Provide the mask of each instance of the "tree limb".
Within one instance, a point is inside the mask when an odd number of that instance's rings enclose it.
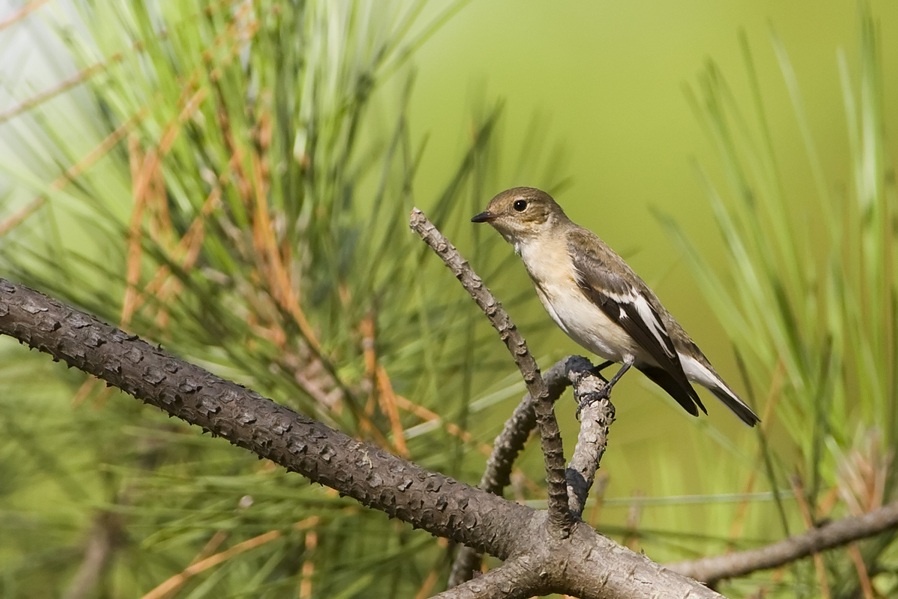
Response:
[[[840,519],[764,547],[695,560],[667,564],[670,569],[713,586],[719,581],[746,575],[753,572],[777,567],[832,548],[844,545],[860,539],[873,536],[886,530],[898,527],[898,500],[866,514]]]
[[[566,480],[569,492],[569,509],[576,515],[580,515],[604,449],[604,435],[584,433],[584,429],[592,431],[590,423],[601,417],[593,412],[610,409],[613,420],[613,406],[605,399],[606,406],[594,405],[585,394],[594,390],[594,386],[589,388],[587,381],[597,381],[600,386],[602,381],[593,374],[593,365],[585,358],[578,356],[570,356],[559,361],[546,371],[543,377],[551,402],[557,401],[567,385],[580,382],[575,388],[574,394],[579,406],[585,406],[580,418],[586,425],[582,428],[570,467],[566,469]],[[536,423],[533,397],[528,393],[522,399],[494,442],[492,451],[478,487],[500,496],[508,484],[515,459],[523,448]],[[462,547],[453,563],[448,582],[450,588],[472,578],[474,572],[480,569],[482,557],[477,551],[469,547]]]
[[[410,215],[410,226],[442,259],[485,314],[508,349],[520,371],[531,397],[535,398],[535,417],[540,436],[546,471],[549,521],[550,527],[562,537],[567,537],[574,522],[574,518],[568,509],[568,500],[565,474],[563,444],[549,393],[536,362],[506,311],[451,243],[436,228],[419,209],[415,208]]]
[[[121,389],[139,399],[311,479],[431,533],[508,557],[515,548],[504,531],[513,530],[532,517],[531,509],[498,499],[493,495],[423,469],[297,413],[235,383],[223,379],[195,365],[183,361],[85,313],[51,299],[35,291],[0,279],[0,331]]]
[[[566,474],[569,494],[569,507],[572,513],[581,516],[607,444],[607,436],[615,415],[615,410],[609,399],[601,394],[607,382],[592,372],[592,364],[584,358],[575,356],[569,360],[578,362],[576,368],[570,368],[566,371],[574,387],[574,395],[577,401],[580,420],[580,429],[576,447]]]
[[[480,576],[460,583],[435,596],[434,599],[525,599],[536,594],[543,594],[538,565],[539,561],[534,559],[533,555],[511,557],[500,566],[492,569]]]
[[[660,589],[668,596],[696,599],[719,597],[715,592],[611,541],[580,521],[575,521],[568,538],[560,538],[547,524],[546,512],[519,505],[437,473],[433,473],[301,415],[235,383],[224,380],[85,313],[32,290],[0,278],[0,334],[9,335],[173,415],[352,498],[427,531],[472,546],[503,560],[527,555],[540,577],[540,586],[521,591],[569,593],[587,599],[656,598]]]

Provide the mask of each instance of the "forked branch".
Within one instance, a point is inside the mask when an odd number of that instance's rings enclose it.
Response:
[[[574,521],[569,511],[565,475],[563,446],[549,391],[541,375],[536,362],[506,311],[452,244],[436,228],[418,208],[412,210],[410,217],[410,227],[434,250],[465,288],[490,321],[509,351],[523,378],[530,396],[535,399],[534,410],[545,463],[548,492],[548,508],[550,527],[564,537],[568,536]]]

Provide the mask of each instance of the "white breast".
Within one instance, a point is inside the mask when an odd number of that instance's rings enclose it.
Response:
[[[629,357],[640,359],[643,353],[630,336],[580,291],[575,278],[575,272],[567,251],[566,243],[562,237],[546,243],[543,237],[538,249],[532,241],[520,243],[516,247],[534,283],[540,300],[552,318],[565,333],[582,346],[605,359],[620,362]]]

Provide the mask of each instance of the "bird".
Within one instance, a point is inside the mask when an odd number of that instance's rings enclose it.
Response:
[[[615,251],[593,232],[574,223],[548,193],[532,187],[516,187],[501,192],[491,199],[486,209],[470,219],[475,223],[488,223],[508,241],[522,260],[541,302],[555,323],[574,341],[606,361],[598,370],[617,362],[622,365],[604,388],[605,397],[628,370],[634,367],[659,386],[693,416],[708,412],[692,384],[706,388],[747,425],[754,426],[761,420],[719,375],[691,337],[673,317],[649,287]]]

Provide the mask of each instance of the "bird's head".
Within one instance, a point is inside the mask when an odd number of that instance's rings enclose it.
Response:
[[[556,224],[568,220],[563,211],[550,195],[536,188],[524,187],[516,187],[497,194],[489,203],[486,210],[474,216],[471,220],[477,223],[485,222],[491,224],[509,243],[518,244],[528,239],[548,233]]]

